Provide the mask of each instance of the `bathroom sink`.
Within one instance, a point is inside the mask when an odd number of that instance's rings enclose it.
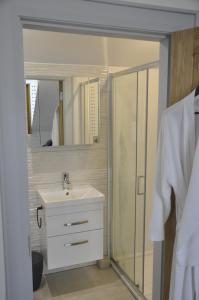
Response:
[[[54,190],[38,190],[38,193],[41,199],[42,203],[45,207],[54,207],[63,206],[69,204],[73,204],[73,203],[77,204],[78,200],[80,202],[84,201],[88,203],[92,201],[101,201],[104,199],[104,195],[100,192],[90,185],[85,185],[87,186],[81,186],[75,187],[69,190],[58,189]]]

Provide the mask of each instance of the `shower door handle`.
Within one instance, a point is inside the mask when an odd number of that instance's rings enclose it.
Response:
[[[137,185],[137,194],[140,195],[144,195],[145,193],[145,176],[138,176]]]

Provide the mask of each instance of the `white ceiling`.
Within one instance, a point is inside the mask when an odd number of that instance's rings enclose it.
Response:
[[[23,33],[24,41],[24,58],[25,62],[64,64],[102,65],[105,66],[132,67],[148,63],[159,59],[159,42],[127,39],[113,38],[74,34],[43,31],[24,29]]]
[[[199,1],[197,0],[99,0],[97,1],[110,2],[124,2],[142,5],[150,5],[165,8],[172,8],[178,10],[195,11],[199,11]]]

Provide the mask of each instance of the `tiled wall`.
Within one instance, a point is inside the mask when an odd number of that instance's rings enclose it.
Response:
[[[108,148],[107,144],[108,126],[108,94],[107,69],[103,67],[100,71],[98,70],[100,78],[100,89],[101,93],[100,104],[100,138],[98,144],[87,146],[78,146],[71,148],[61,147],[48,150],[44,149],[28,149],[28,161],[29,183],[30,222],[31,238],[32,249],[38,249],[40,242],[40,232],[37,226],[36,217],[36,210],[31,210],[39,205],[39,200],[37,194],[37,189],[40,189],[50,187],[61,187],[62,181],[62,174],[66,171],[70,173],[71,180],[73,184],[91,184],[104,194],[106,199],[105,204],[105,211],[104,215],[105,225],[105,255],[107,252],[107,198],[108,183],[107,185],[108,177]]]

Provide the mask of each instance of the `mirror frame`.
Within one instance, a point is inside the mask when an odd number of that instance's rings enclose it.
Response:
[[[64,71],[57,72],[57,69],[56,72],[57,75],[53,75],[53,73],[52,64],[44,64],[49,66],[44,75],[43,73],[45,72],[38,72],[38,68],[40,70],[41,65],[43,65],[42,63],[26,62],[24,62],[24,74],[25,90],[26,88],[26,80],[53,80],[64,81],[66,76],[77,76],[66,74],[64,77],[63,72]],[[101,110],[100,99],[101,91],[100,76],[99,79],[99,93],[98,114],[98,130],[99,134],[96,141],[93,138],[93,144],[81,144],[67,145],[51,146],[41,147],[43,146],[37,147],[31,147],[27,144],[28,151],[35,152],[41,152],[46,151],[51,152],[55,151],[76,150],[83,150],[88,149],[92,147],[95,147],[100,144],[100,132],[101,124],[100,120]],[[82,77],[89,77],[88,74],[83,75],[81,74]],[[34,67],[29,69],[29,65],[34,65]],[[91,79],[91,81],[97,79],[93,78],[95,79]],[[65,64],[65,67],[67,67],[67,64]],[[74,67],[79,65],[73,65]]]

